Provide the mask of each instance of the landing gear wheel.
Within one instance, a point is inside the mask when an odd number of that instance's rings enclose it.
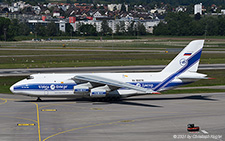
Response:
[[[39,96],[36,101],[39,102],[43,101],[41,100]]]

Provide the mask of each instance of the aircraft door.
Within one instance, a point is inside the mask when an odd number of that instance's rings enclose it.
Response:
[[[44,91],[44,95],[48,95],[49,93],[48,89],[45,89]]]

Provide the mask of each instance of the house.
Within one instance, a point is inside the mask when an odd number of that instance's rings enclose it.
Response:
[[[98,11],[96,11],[93,15],[94,18],[102,17],[102,14]]]
[[[59,11],[55,11],[54,13],[53,11],[53,17],[60,17],[60,12]]]
[[[225,9],[221,9],[221,12],[224,16],[225,14]]]
[[[200,13],[198,14],[202,15],[202,3],[194,5],[194,14]]]
[[[67,31],[66,30],[66,22],[64,20],[60,20],[59,23],[59,30],[63,32]]]
[[[211,10],[214,12],[216,12],[218,8],[217,7],[214,3],[211,7]]]
[[[41,9],[40,6],[32,6],[32,10],[33,9],[35,14],[37,14],[37,15],[41,13]]]
[[[150,20],[145,20],[141,22],[145,27],[146,28],[146,32],[151,33],[153,33],[153,29],[155,25],[156,27],[160,22],[160,20],[158,19],[154,19]]]
[[[187,8],[186,6],[180,6],[176,7],[175,11],[176,9],[176,12],[184,12],[188,9]]]
[[[156,9],[152,9],[151,8],[150,13],[154,14],[155,13],[163,14],[167,11],[165,9],[155,8]]]
[[[115,11],[116,10],[120,11],[122,6],[122,4],[108,4],[107,7],[108,5],[108,10],[111,11]]]

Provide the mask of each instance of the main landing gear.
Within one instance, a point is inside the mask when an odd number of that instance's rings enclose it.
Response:
[[[43,101],[41,100],[39,96],[36,101],[39,102]]]

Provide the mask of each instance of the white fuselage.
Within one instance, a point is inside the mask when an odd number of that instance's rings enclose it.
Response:
[[[33,74],[35,75],[31,75],[28,79],[24,79],[20,81],[13,85],[10,89],[13,93],[37,97],[81,97],[90,96],[90,95],[89,91],[81,92],[76,92],[74,88],[76,86],[80,84],[75,82],[73,79],[77,74]],[[92,73],[88,75],[99,76],[116,80],[145,88],[153,89],[169,75],[169,74],[159,72],[155,73]],[[110,91],[107,96],[126,96],[145,93],[144,93],[140,91],[123,88],[118,89],[113,91]],[[182,85],[187,84],[194,81],[187,81],[183,82],[182,80],[176,78],[167,85],[159,90],[160,91],[174,88],[174,87]]]

